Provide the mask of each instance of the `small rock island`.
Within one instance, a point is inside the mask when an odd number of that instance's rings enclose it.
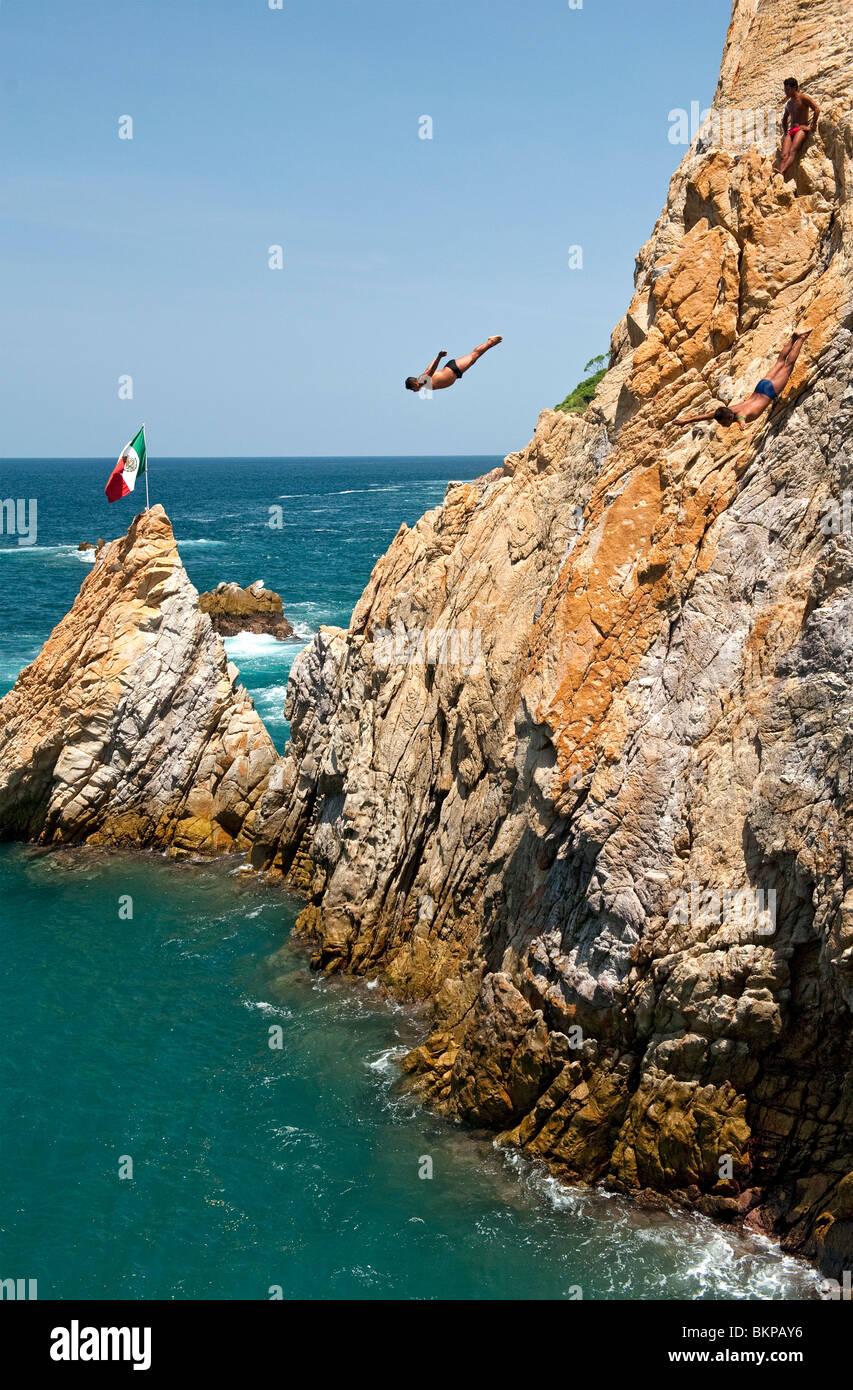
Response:
[[[259,579],[245,589],[234,583],[219,582],[215,590],[199,595],[199,608],[210,616],[213,627],[223,637],[234,636],[241,632],[268,634],[282,641],[293,636],[293,627],[283,614],[282,600],[279,594],[265,588],[263,581]]]

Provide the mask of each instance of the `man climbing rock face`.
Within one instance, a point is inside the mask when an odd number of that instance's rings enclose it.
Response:
[[[798,80],[794,78],[787,78],[784,83],[786,103],[783,119],[783,140],[780,158],[773,171],[784,176],[804,144],[808,135],[815,132],[820,112],[816,103],[808,96],[799,90]]]

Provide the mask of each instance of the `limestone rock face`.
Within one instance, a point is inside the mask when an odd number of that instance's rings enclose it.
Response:
[[[161,506],[137,516],[125,536],[101,548],[72,608],[0,704],[0,836],[32,839],[45,843],[74,842],[168,846],[177,851],[217,852],[250,845],[254,804],[277,753],[246,692],[234,683],[236,675],[208,618],[198,610],[198,596],[180,562],[171,527]]]
[[[283,607],[280,595],[264,587],[260,580],[244,589],[237,584],[221,582],[216,589],[199,596],[199,609],[209,615],[213,626],[222,636],[232,636],[242,632],[269,634],[281,641],[293,636],[293,627],[283,615]]]
[[[434,1032],[407,1060],[413,1083],[438,1108],[499,1133],[567,1178],[668,1197],[775,1233],[835,1274],[853,1259],[853,874],[851,766],[853,695],[853,541],[850,498],[853,382],[853,9],[847,0],[736,0],[726,43],[715,113],[780,111],[781,79],[792,71],[821,106],[820,126],[786,183],[770,172],[775,152],[729,137],[726,119],[697,136],[673,178],[663,213],[637,260],[634,297],[612,338],[611,367],[583,417],[543,412],[530,444],[481,481],[451,486],[442,507],[401,531],[376,567],[347,631],[325,629],[295,664],[287,701],[293,741],[272,775],[258,812],[254,861],[278,866],[310,894],[300,921],[319,968],[373,974],[402,996],[433,1000]],[[745,432],[670,423],[752,391],[795,326],[813,330],[782,399]]]

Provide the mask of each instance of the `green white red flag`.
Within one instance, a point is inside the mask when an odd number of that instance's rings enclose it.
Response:
[[[105,488],[107,499],[111,503],[133,492],[137,478],[142,476],[146,470],[146,456],[145,425],[139,431],[123,450],[109,478]]]

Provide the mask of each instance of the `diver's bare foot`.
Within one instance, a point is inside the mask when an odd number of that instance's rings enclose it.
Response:
[[[489,347],[499,344],[502,340],[502,336],[497,335],[493,335],[486,340]]]

